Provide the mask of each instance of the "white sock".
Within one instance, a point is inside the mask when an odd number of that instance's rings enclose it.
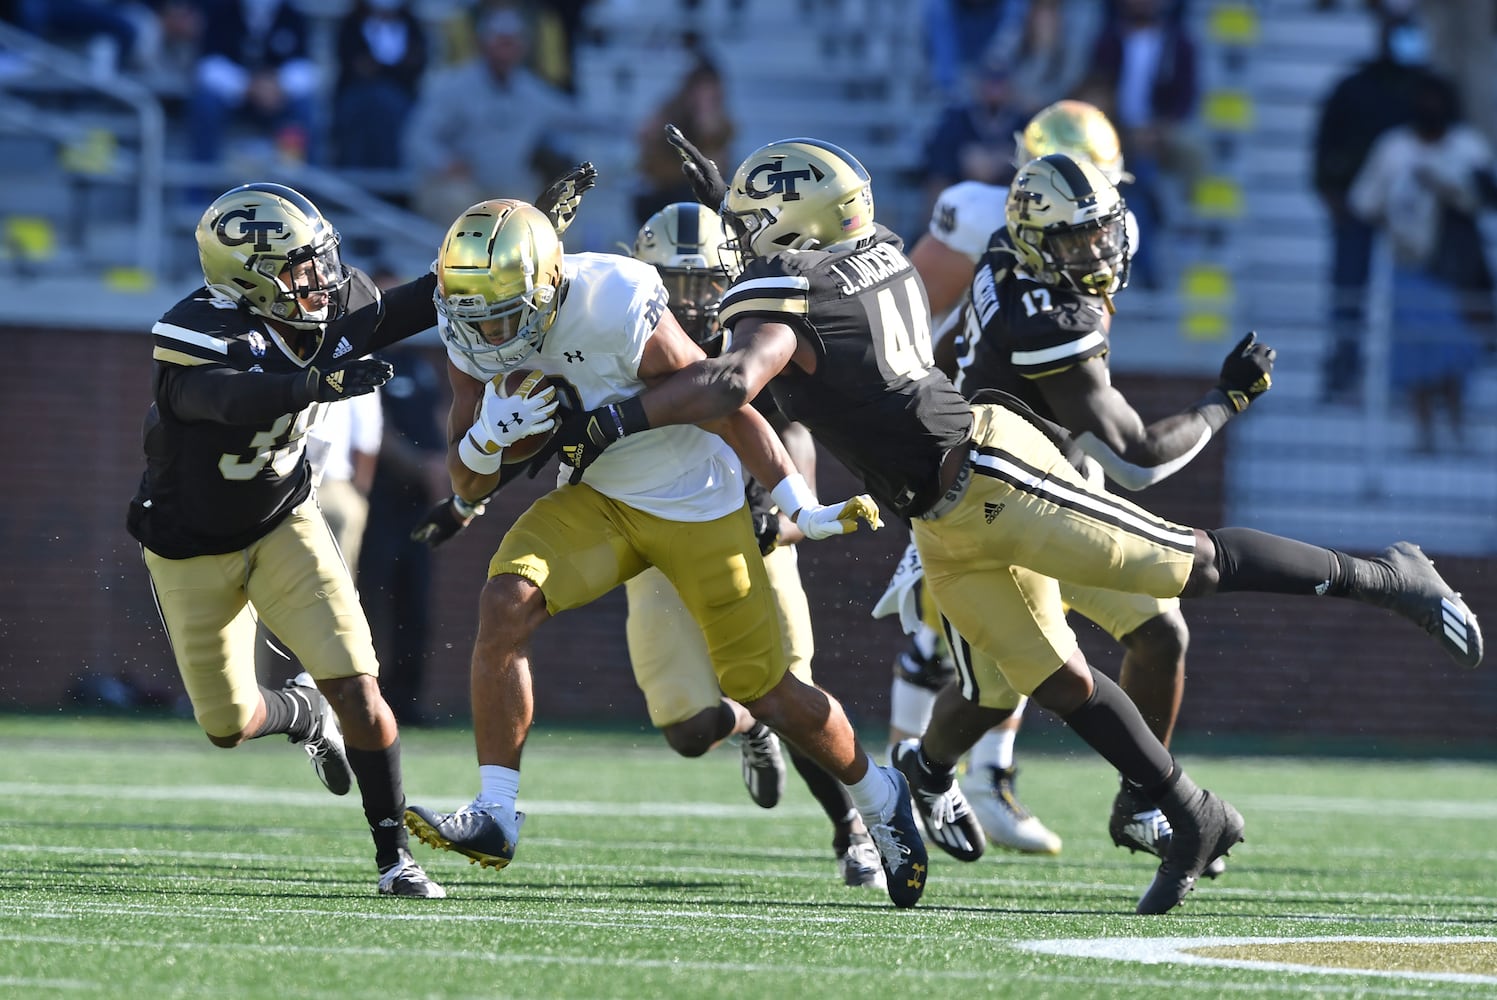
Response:
[[[477,800],[482,804],[495,807],[496,811],[508,818],[515,813],[520,776],[519,770],[497,765],[479,765],[479,771],[481,787]]]
[[[992,729],[985,733],[971,749],[970,764],[973,770],[984,767],[1002,769],[1007,769],[1013,767],[1015,738],[1019,729],[1015,726],[1000,726]],[[1021,717],[1027,703],[1027,699],[1016,708],[1012,718],[1016,719]]]
[[[929,723],[937,693],[911,683],[897,676],[892,682],[890,700],[890,728],[917,735],[923,734]]]
[[[868,770],[863,779],[847,787],[849,795],[868,827],[882,823],[885,816],[893,811],[897,786],[877,765],[871,755],[866,755]]]

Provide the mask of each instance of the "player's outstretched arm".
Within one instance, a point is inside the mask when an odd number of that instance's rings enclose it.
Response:
[[[1110,480],[1129,490],[1139,490],[1155,484],[1183,468],[1205,447],[1218,430],[1269,388],[1275,352],[1250,334],[1234,347],[1223,364],[1217,387],[1187,409],[1146,425],[1125,397],[1110,384],[1104,359],[1092,359],[1036,381],[1060,422],[1075,434],[1078,446],[1101,465]]]

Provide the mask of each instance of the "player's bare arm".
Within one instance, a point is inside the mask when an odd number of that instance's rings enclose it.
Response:
[[[798,470],[769,422],[750,405],[751,394],[735,409],[692,422],[722,437],[733,448],[751,475],[763,483],[778,484]],[[639,371],[640,379],[650,387],[663,387],[677,375],[709,360],[700,346],[687,335],[673,315],[666,311],[645,346]],[[754,390],[754,396],[767,380],[767,376]],[[648,400],[652,393],[648,391],[641,400]],[[689,421],[670,420],[661,422],[684,423]],[[660,426],[651,416],[651,426]],[[651,415],[647,404],[646,415]]]
[[[943,243],[928,232],[919,238],[908,256],[925,286],[932,315],[940,316],[955,306],[971,283],[974,265],[971,258]]]
[[[701,357],[652,387],[640,398],[652,426],[685,423],[704,425],[739,409],[751,402],[772,378],[792,362],[809,371],[815,371],[815,355],[809,345],[802,344],[788,325],[747,317],[734,326],[727,349],[716,358]]]

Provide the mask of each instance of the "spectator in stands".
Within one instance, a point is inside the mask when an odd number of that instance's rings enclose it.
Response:
[[[339,24],[337,38],[338,73],[334,97],[332,131],[334,165],[345,167],[392,169],[401,166],[403,133],[427,64],[428,40],[422,23],[412,10],[410,0],[359,0]]]
[[[988,49],[996,41],[1016,34],[1025,14],[1027,0],[924,0],[921,17],[927,60],[927,74],[932,87],[951,102],[960,101],[966,93],[970,79],[987,61]]]
[[[1029,0],[1024,19],[1018,30],[995,40],[987,59],[1008,66],[1015,103],[1027,118],[1058,100],[1072,96],[1086,74],[1088,58],[1100,26],[1101,7],[1092,0]]]
[[[1188,193],[1201,169],[1201,153],[1188,128],[1199,97],[1196,45],[1183,14],[1183,5],[1171,0],[1115,0],[1091,54],[1091,88],[1099,88],[1111,98],[1099,105],[1119,127],[1125,156],[1135,180],[1127,200],[1138,222],[1140,246],[1132,264],[1133,281],[1149,289],[1161,283],[1157,254],[1159,228],[1168,221],[1162,216],[1163,190],[1168,175]]]
[[[151,11],[141,4],[122,0],[15,0],[10,15],[21,28],[47,41],[65,45],[76,42],[85,44],[93,67],[100,75],[108,75],[133,65],[137,42],[144,26],[142,21],[151,17]]]
[[[380,684],[401,726],[420,725],[428,720],[421,708],[429,630],[432,577],[432,547],[410,539],[410,532],[432,505],[452,493],[446,465],[445,420],[447,401],[440,372],[419,347],[403,344],[381,355],[395,366],[395,375],[380,391],[384,410],[385,430],[369,499],[368,521],[360,565],[360,599],[369,620],[381,667]]]
[[[448,224],[469,206],[487,198],[527,195],[576,162],[566,151],[571,132],[582,123],[582,117],[566,95],[543,82],[525,66],[531,31],[518,8],[506,6],[482,12],[476,26],[481,53],[476,58],[427,74],[405,135],[406,162],[416,173],[413,203],[417,210],[434,221]]]
[[[1497,202],[1492,148],[1483,135],[1462,119],[1453,83],[1430,75],[1416,83],[1410,122],[1385,131],[1375,142],[1348,194],[1348,205],[1361,219],[1386,231],[1393,253],[1393,323],[1389,366],[1393,387],[1409,392],[1418,422],[1420,451],[1435,452],[1440,441],[1463,442],[1465,385],[1482,356],[1484,334],[1491,336],[1493,283],[1478,222],[1479,209]],[[1448,437],[1436,432],[1436,412],[1445,409],[1451,426]]]
[[[1313,144],[1313,183],[1329,218],[1331,241],[1330,294],[1332,303],[1330,321],[1331,344],[1323,362],[1322,397],[1327,403],[1358,398],[1361,379],[1361,343],[1374,228],[1347,205],[1348,192],[1377,138],[1389,129],[1407,123],[1411,114],[1411,98],[1420,82],[1428,78],[1425,37],[1419,24],[1405,16],[1383,18],[1377,55],[1337,82],[1321,106]]]
[[[968,97],[950,105],[942,112],[925,145],[921,170],[930,203],[940,191],[960,181],[974,181],[997,186],[1006,185],[1015,171],[1015,136],[1027,123],[1028,117],[1015,102],[1009,73],[1002,62],[989,62],[976,74]]]
[[[191,156],[198,163],[213,164],[221,160],[226,129],[231,122],[242,119],[273,140],[278,154],[289,161],[317,161],[321,151],[314,148],[319,69],[309,52],[310,29],[305,15],[288,0],[203,0],[205,30],[202,55],[195,70],[195,84],[188,108]]]
[[[680,160],[673,148],[659,140],[666,124],[674,124],[697,142],[704,153],[720,164],[732,162],[731,147],[737,128],[726,106],[724,84],[719,71],[711,61],[699,56],[673,93],[640,127],[637,134],[639,153],[640,188],[634,199],[635,223],[640,225],[668,204],[695,199],[692,190],[680,169]]]

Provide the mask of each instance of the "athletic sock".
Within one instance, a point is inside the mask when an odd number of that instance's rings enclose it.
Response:
[[[390,746],[377,750],[361,750],[348,745],[345,750],[350,768],[354,775],[361,795],[363,808],[375,847],[377,865],[382,872],[398,862],[400,850],[408,847],[408,837],[404,822],[405,799],[403,788],[399,737]]]
[[[786,750],[792,764],[835,828],[833,845],[839,854],[846,849],[851,840],[852,820],[857,814],[847,787],[813,760],[786,743]]]
[[[867,823],[881,823],[885,815],[891,812],[894,806],[897,786],[878,766],[872,756],[865,753],[868,770],[863,779],[847,787],[850,798]]]
[[[1345,596],[1346,586],[1345,560],[1352,558],[1323,547],[1247,528],[1222,528],[1207,532],[1216,550],[1215,565],[1219,575],[1218,592],[1244,591],[1304,595]]]
[[[275,690],[261,686],[260,691],[266,706],[266,719],[261,729],[249,738],[254,739],[276,734],[287,734],[292,742],[303,743],[310,737],[316,725],[318,710],[309,695],[295,688]]]
[[[1146,789],[1158,788],[1170,775],[1175,765],[1169,752],[1148,728],[1137,708],[1117,684],[1090,666],[1094,692],[1082,705],[1062,720],[1125,777]]]

